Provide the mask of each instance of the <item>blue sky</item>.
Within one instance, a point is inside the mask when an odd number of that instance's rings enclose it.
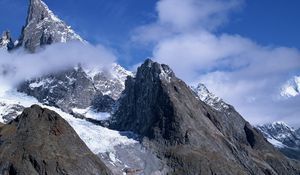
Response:
[[[300,127],[299,110],[300,96],[286,99],[280,96],[281,88],[295,76],[300,76],[300,19],[300,0],[155,0],[87,0],[83,1],[75,0],[44,0],[55,14],[72,26],[75,31],[94,45],[103,45],[113,52],[113,56],[117,58],[119,63],[129,69],[133,69],[147,57],[152,57],[155,61],[168,64],[175,71],[176,75],[190,84],[204,83],[212,92],[221,97],[234,106],[248,120],[253,124],[282,120],[294,126]],[[24,0],[0,0],[0,30],[11,30],[15,39],[19,35],[21,27],[25,21],[28,2]]]
[[[126,66],[130,66],[141,61],[146,57],[151,56],[151,48],[143,47],[138,44],[130,42],[130,36],[134,29],[139,26],[154,21],[157,15],[155,12],[156,0],[115,0],[111,1],[105,0],[64,0],[63,3],[59,0],[44,0],[53,11],[70,25],[83,37],[94,44],[101,43],[115,49],[119,57],[119,62]],[[300,1],[296,0],[248,0],[239,11],[234,13],[230,18],[229,22],[218,29],[216,32],[224,32],[232,34],[239,34],[243,36],[248,37],[261,44],[274,45],[279,45],[300,48],[300,14],[299,9],[300,5]],[[18,37],[21,27],[24,23],[26,15],[28,0],[0,0],[0,32],[7,29],[11,30],[14,37]]]

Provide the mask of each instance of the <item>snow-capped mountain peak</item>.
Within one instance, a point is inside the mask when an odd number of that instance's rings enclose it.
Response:
[[[285,84],[283,86],[281,89],[281,91],[280,95],[283,97],[288,97],[286,98],[294,97],[300,95],[300,76],[296,76],[291,79]]]
[[[196,86],[197,87],[193,86],[191,87],[194,92],[195,92],[199,99],[215,109],[220,111],[221,110],[228,109],[229,107],[230,106],[221,99],[221,98],[210,92],[204,84],[200,83]]]
[[[271,123],[258,126],[257,127],[263,134],[268,140],[271,143],[278,147],[286,147],[295,148],[300,147],[300,136],[296,131],[295,129],[291,127],[287,124],[281,121],[279,121],[277,122]]]
[[[65,42],[74,40],[78,41],[85,42],[82,38],[73,31],[70,26],[67,26],[64,22],[54,15],[54,14],[42,0],[30,0],[30,2],[27,19],[26,24],[22,31],[22,34],[19,40],[18,45],[23,46],[31,52],[34,52],[37,47],[58,42]]]

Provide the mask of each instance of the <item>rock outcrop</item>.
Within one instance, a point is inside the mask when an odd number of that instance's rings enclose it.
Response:
[[[229,116],[222,112],[215,110],[197,98],[195,93],[181,80],[176,77],[171,69],[166,65],[160,64],[147,60],[138,70],[135,78],[129,77],[126,82],[126,86],[118,108],[115,114],[111,127],[116,129],[133,131],[139,134],[143,137],[143,143],[156,152],[161,158],[165,160],[170,168],[169,173],[172,174],[262,174],[284,174],[288,175],[300,173],[300,168],[297,162],[293,162],[280,153],[269,143],[266,140],[261,133],[254,128],[237,113],[234,113]]]
[[[23,175],[27,174],[36,175],[64,175],[68,174],[77,175],[87,174],[102,175],[107,175],[111,174],[107,168],[100,160],[97,156],[93,154],[79,137],[69,124],[56,113],[47,109],[35,105],[25,109],[23,113],[10,123],[1,127],[0,128],[0,174],[7,175]]]

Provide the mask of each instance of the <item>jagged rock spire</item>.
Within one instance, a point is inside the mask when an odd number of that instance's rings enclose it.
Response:
[[[19,40],[19,45],[23,46],[31,52],[35,52],[37,47],[45,45],[60,42],[65,42],[73,40],[83,41],[83,39],[78,35],[68,26],[61,20],[54,15],[54,14],[43,1],[39,0],[30,0],[29,4],[27,20],[26,21],[26,25],[23,27],[21,36]]]

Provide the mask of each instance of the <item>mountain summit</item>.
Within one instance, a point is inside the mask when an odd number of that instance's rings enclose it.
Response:
[[[156,152],[168,165],[170,174],[268,174],[266,175],[275,174],[300,174],[299,167],[286,158],[269,143],[265,139],[262,134],[241,117],[233,108],[228,109],[229,114],[214,109],[197,98],[196,94],[181,80],[177,78],[172,70],[166,65],[157,63],[147,59],[138,69],[136,77],[129,77],[126,82],[126,86],[122,96],[119,101],[119,106],[114,116],[114,120],[111,126],[116,129],[132,131],[139,134],[143,137],[143,142]]]
[[[67,26],[64,22],[54,15],[54,14],[43,1],[39,0],[30,0],[30,2],[28,10],[28,14],[25,26],[23,27],[21,35],[17,45],[19,46],[23,46],[31,52],[35,51],[37,47],[58,42],[65,42],[75,40],[79,41],[84,42],[84,40],[72,30],[70,26]]]

